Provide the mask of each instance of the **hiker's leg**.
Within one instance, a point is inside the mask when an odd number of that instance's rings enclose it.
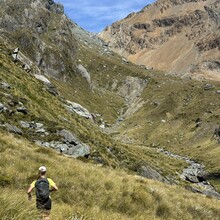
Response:
[[[50,210],[47,210],[43,212],[43,220],[49,220],[50,218]]]

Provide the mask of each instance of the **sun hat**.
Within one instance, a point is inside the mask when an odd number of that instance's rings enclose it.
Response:
[[[46,172],[46,167],[44,166],[40,166],[39,169],[39,171],[44,172]]]

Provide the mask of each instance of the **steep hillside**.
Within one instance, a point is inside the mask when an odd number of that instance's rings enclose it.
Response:
[[[140,65],[144,65],[149,68],[154,68],[170,72],[170,73],[183,75],[187,73],[191,76],[197,78],[209,78],[219,80],[220,66],[219,59],[220,61],[220,31],[219,27],[220,23],[220,4],[219,0],[198,0],[194,1],[178,0],[158,0],[153,4],[145,7],[140,12],[131,14],[121,21],[117,21],[100,33],[100,37],[104,39],[114,51],[116,51],[135,63]]]
[[[9,53],[13,53],[14,49],[19,48],[19,53],[16,58],[24,68],[33,75],[44,75],[56,86],[61,94],[67,99],[78,103],[85,107],[91,112],[103,115],[103,120],[112,123],[120,116],[120,109],[125,105],[124,96],[119,93],[112,92],[113,88],[116,91],[120,86],[122,81],[128,76],[135,77],[142,75],[143,70],[129,65],[118,56],[109,50],[102,41],[95,36],[87,32],[71,21],[63,14],[63,6],[52,1],[47,1],[40,0],[36,1],[0,1],[1,10],[0,11],[1,15],[0,24],[1,40],[7,47]]]
[[[28,26],[29,18],[18,12],[27,9],[35,11],[35,17],[48,18],[47,14],[53,17],[48,20],[56,24],[57,19],[65,19],[64,25],[57,27],[56,31],[60,32],[65,25],[74,25],[56,8],[63,8],[50,1],[38,1],[31,4],[25,3],[20,5],[10,1],[12,8],[2,2],[2,9],[5,8],[1,25],[3,34],[0,40],[1,57],[0,76],[0,89],[1,93],[0,102],[0,108],[1,130],[17,134],[43,147],[50,147],[58,151],[62,149],[64,153],[72,157],[85,157],[90,161],[113,167],[120,167],[132,172],[141,173],[142,166],[151,166],[157,172],[179,178],[176,172],[180,173],[186,163],[175,160],[163,168],[157,162],[153,160],[155,151],[150,149],[139,149],[135,146],[127,146],[116,141],[103,132],[103,128],[115,123],[130,106],[140,96],[147,84],[148,72],[143,69],[128,62],[112,52],[98,39],[76,26],[71,29],[70,42],[65,35],[59,36],[61,41],[66,41],[70,46],[62,44],[64,48],[57,48],[55,42],[58,40],[54,31],[45,30],[43,37],[50,37],[51,39],[46,46],[50,48],[51,54],[58,53],[60,57],[64,57],[66,49],[71,48],[72,44],[76,46],[74,57],[75,64],[70,71],[66,68],[73,58],[69,55],[65,60],[63,74],[59,69],[61,64],[51,65],[45,54],[45,65],[42,66],[35,62],[35,57],[29,55],[30,47],[24,47],[16,36],[18,29],[7,29],[13,16],[25,20],[20,25],[25,26],[30,34],[28,41],[35,35],[42,44],[45,40],[40,33],[34,31],[32,26]],[[164,162],[170,160],[161,154],[157,159]],[[17,6],[17,13],[5,13],[10,9]],[[34,44],[30,46],[33,51],[37,50],[39,54],[44,52],[37,49]],[[13,34],[13,42],[9,40]],[[26,28],[20,31],[26,33]],[[175,167],[172,163],[180,165]],[[15,46],[21,48],[15,50]],[[51,5],[48,9],[47,3]],[[166,180],[160,177],[161,180]]]
[[[185,220],[204,219],[215,220],[219,219],[220,209],[220,201],[192,193],[179,187],[163,184],[159,182],[138,177],[138,176],[129,175],[124,171],[105,168],[62,156],[47,148],[40,148],[21,138],[17,138],[2,132],[0,141],[1,147],[0,154],[1,158],[0,163],[0,218],[10,220],[14,219],[21,220],[38,219],[38,214],[35,208],[35,195],[31,202],[28,201],[26,191],[30,183],[36,176],[36,172],[39,164],[46,164],[48,169],[48,175],[55,181],[59,188],[58,192],[52,194],[53,206],[51,216],[53,220],[73,219],[90,220],[94,219],[105,220],[122,220],[135,219],[144,220],[181,219]]]
[[[26,62],[30,67],[35,66],[34,73],[39,74],[44,72],[57,78],[61,78],[63,73],[70,75],[75,70],[76,60],[76,41],[72,29],[74,26],[63,13],[63,6],[56,4],[52,1],[15,1],[4,0],[0,2],[1,10],[1,17],[0,21],[1,31],[1,36],[7,44],[8,43],[15,48],[18,47],[23,51],[27,58]]]
[[[203,196],[219,198],[220,186],[219,181],[220,165],[218,159],[220,155],[219,146],[220,135],[213,136],[215,130],[219,125],[219,102],[220,86],[219,82],[205,80],[199,81],[166,74],[160,71],[148,70],[143,66],[135,65],[114,52],[100,39],[82,29],[64,15],[62,6],[50,0],[0,1],[0,124],[0,186],[1,196],[0,219],[13,219],[15,214],[21,220],[30,209],[18,201],[24,200],[22,193],[33,177],[32,172],[40,165],[44,164],[49,167],[53,177],[58,173],[59,179],[56,180],[62,191],[56,196],[54,219],[71,219],[71,215],[86,214],[85,219],[121,219],[176,219],[180,216],[184,219],[217,219],[219,215],[219,202]],[[173,198],[179,201],[178,211],[173,208]],[[203,194],[204,195],[193,195],[182,188]],[[11,189],[16,198],[6,197]],[[8,207],[11,198],[15,209]],[[20,183],[18,191],[14,189],[17,183]],[[145,178],[157,180],[163,183],[151,181]],[[167,186],[174,184],[179,186]],[[184,198],[190,201],[186,203]]]
[[[83,116],[73,111],[63,96],[51,94],[50,85],[43,83],[30,74],[23,70],[19,63],[14,63],[7,49],[1,45],[0,80],[0,130],[9,132],[27,139],[33,143],[45,147],[49,147],[59,152],[63,148],[63,153],[74,158],[80,158],[88,162],[92,162],[112,167],[125,169],[130,172],[138,173],[142,166],[150,166],[162,174],[167,175],[171,175],[174,179],[179,178],[175,173],[180,173],[184,167],[185,163],[174,159],[170,160],[161,154],[157,154],[158,161],[154,160],[155,156],[155,150],[147,149],[140,149],[134,145],[129,146],[113,140],[112,137],[104,133],[102,128],[99,127],[99,120]],[[62,90],[63,86],[62,82],[56,81],[56,83]],[[67,87],[71,94],[71,86]],[[163,162],[168,165],[162,167]],[[166,180],[160,177],[160,180]],[[106,96],[109,94],[106,92]]]

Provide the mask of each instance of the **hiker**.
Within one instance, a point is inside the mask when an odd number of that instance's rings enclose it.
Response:
[[[46,177],[46,168],[45,166],[41,166],[39,169],[39,174],[37,180],[33,181],[28,189],[27,194],[28,192],[28,198],[30,201],[32,197],[31,194],[32,191],[35,187],[36,191],[36,206],[38,210],[39,210],[41,214],[43,219],[48,220],[49,220],[49,218],[51,207],[51,203],[50,192],[59,190],[58,189],[58,188],[52,179]]]

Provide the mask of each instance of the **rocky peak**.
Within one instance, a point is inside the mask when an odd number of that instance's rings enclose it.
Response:
[[[32,74],[40,74],[45,73],[56,78],[60,78],[64,72],[72,72],[75,68],[76,70],[75,61],[77,46],[74,31],[75,24],[68,19],[64,14],[63,5],[55,3],[53,0],[49,0],[9,1],[4,0],[0,2],[0,6],[2,9],[0,19],[0,30],[2,39],[10,45],[14,45],[14,48],[19,47],[22,52],[25,56],[29,57],[30,61],[36,68],[32,68]],[[70,60],[65,59],[69,56]]]
[[[124,19],[116,22],[104,30],[100,35],[101,38],[108,42],[110,47],[117,52],[126,57],[131,61],[137,64],[148,66],[175,74],[188,74],[192,75],[191,66],[196,66],[205,61],[214,62],[219,61],[220,29],[219,31],[220,19],[220,4],[219,0],[159,0],[152,5],[144,7],[140,12],[131,14]],[[203,77],[209,76],[202,70],[197,74],[193,73],[193,78],[202,72]],[[209,74],[217,74],[213,73],[210,69]]]
[[[52,0],[47,0],[45,5],[47,9],[51,11],[59,14],[63,14],[64,12],[64,8],[62,4],[56,3]]]

